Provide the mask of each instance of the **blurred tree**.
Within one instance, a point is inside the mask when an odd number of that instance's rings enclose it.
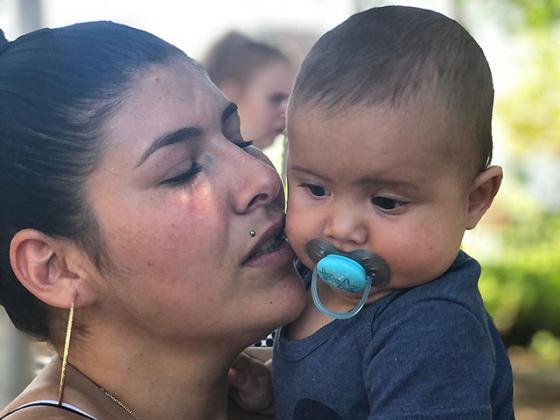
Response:
[[[494,210],[501,211],[502,224],[499,228],[500,257],[485,264],[480,284],[482,294],[508,345],[527,345],[549,362],[556,363],[560,362],[560,301],[556,298],[560,292],[560,217],[557,186],[552,189],[546,187],[560,176],[560,56],[558,48],[560,44],[560,0],[490,0],[483,5],[488,16],[501,16],[499,23],[508,35],[508,43],[524,56],[515,70],[517,81],[512,90],[496,98],[496,115],[506,130],[508,148],[512,152],[508,163],[509,187],[502,190]]]
[[[558,297],[560,293],[560,215],[543,215],[539,217],[533,217],[531,224],[513,221],[501,233],[502,246],[500,259],[483,263],[482,277],[479,284],[485,303],[507,345],[528,345],[536,332],[546,330],[560,337],[560,301]]]
[[[505,18],[506,27],[514,37],[524,37],[530,41],[530,50],[524,71],[525,76],[516,91],[498,101],[497,110],[508,126],[512,150],[518,157],[528,152],[552,153],[560,156],[560,55],[557,50],[560,43],[560,0],[492,0],[492,6],[499,9],[495,11]]]
[[[496,6],[509,9],[506,14],[501,16],[510,16],[509,24],[515,23],[516,29],[542,30],[549,31],[560,22],[560,0],[492,0]]]
[[[520,155],[537,150],[547,153],[560,154],[560,55],[557,50],[560,43],[560,37],[550,33],[548,34],[540,34],[533,39],[533,50],[530,56],[530,62],[525,64],[524,79],[516,90],[500,100],[497,104],[497,110],[507,125],[512,148],[515,154]]]

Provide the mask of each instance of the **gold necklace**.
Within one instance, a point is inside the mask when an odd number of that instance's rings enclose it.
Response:
[[[139,419],[135,414],[127,405],[101,386],[97,385],[100,391],[104,393],[107,397],[119,406],[131,417],[137,420],[139,420]]]
[[[68,362],[66,366],[70,366],[77,372],[91,383],[97,387],[101,392],[125,411],[128,415],[136,420],[139,420],[139,417],[124,403],[116,397],[110,392],[98,384],[88,376],[86,375],[80,370]]]

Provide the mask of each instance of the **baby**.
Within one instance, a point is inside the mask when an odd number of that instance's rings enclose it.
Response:
[[[417,8],[394,6],[371,9],[353,16],[321,37],[303,61],[288,106],[288,134],[289,138],[287,236],[303,267],[303,279],[309,287],[309,304],[300,317],[277,333],[272,368],[276,419],[427,419],[512,419],[512,369],[504,346],[478,292],[479,264],[459,249],[465,230],[474,228],[491,204],[502,180],[502,168],[490,165],[492,150],[491,122],[493,102],[493,85],[489,66],[479,45],[458,23],[438,13]],[[312,300],[311,273],[318,259],[308,244],[317,239],[332,253],[352,257],[358,249],[380,263],[370,271],[374,286],[365,297],[365,306],[358,311],[361,294],[329,286],[319,278],[315,286],[321,309]]]

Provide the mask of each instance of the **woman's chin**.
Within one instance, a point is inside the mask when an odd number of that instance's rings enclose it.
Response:
[[[280,285],[282,294],[273,301],[268,302],[267,308],[263,309],[270,311],[270,314],[276,316],[274,321],[275,327],[288,324],[297,319],[305,307],[307,302],[307,295],[303,284],[298,277],[296,280],[288,279]]]

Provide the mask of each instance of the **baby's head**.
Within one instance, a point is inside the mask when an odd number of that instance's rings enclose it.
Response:
[[[230,32],[216,42],[208,52],[203,62],[210,78],[228,98],[236,103],[241,121],[241,131],[244,138],[253,141],[254,145],[260,148],[264,148],[271,145],[276,137],[284,131],[287,100],[293,82],[294,72],[287,56],[277,48],[247,37],[237,32]]]
[[[436,12],[415,8],[395,6],[371,9],[355,15],[321,37],[304,60],[296,80],[288,110],[289,163],[288,168],[289,193],[287,234],[292,245],[305,265],[314,265],[305,253],[305,243],[314,238],[324,239],[346,252],[360,247],[375,252],[387,261],[392,271],[390,287],[407,287],[427,282],[446,271],[457,255],[465,229],[474,228],[491,203],[499,187],[502,175],[499,167],[489,166],[492,152],[491,122],[493,101],[493,89],[490,69],[482,51],[473,38],[456,22]]]

